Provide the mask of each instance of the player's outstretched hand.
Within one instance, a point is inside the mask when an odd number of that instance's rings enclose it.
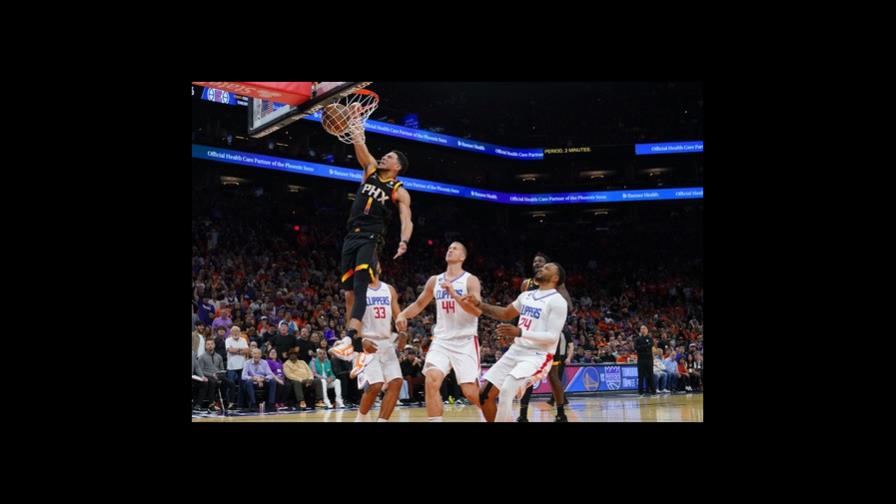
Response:
[[[510,324],[502,323],[496,327],[496,332],[499,336],[508,337],[516,337],[520,335],[521,331],[518,327]]]
[[[479,306],[482,300],[476,296],[471,294],[467,294],[461,298],[461,302],[469,304],[475,307]]]
[[[397,252],[393,259],[396,259],[402,255],[407,251],[407,244],[403,242],[400,242]]]
[[[407,329],[407,319],[404,315],[400,315],[396,318],[395,323],[396,329],[400,332],[405,332]]]
[[[362,344],[363,350],[367,353],[375,353],[378,349],[377,345],[371,341],[366,339],[362,340]]]
[[[353,120],[359,117],[362,109],[361,104],[356,102],[349,104],[347,108],[350,115]]]

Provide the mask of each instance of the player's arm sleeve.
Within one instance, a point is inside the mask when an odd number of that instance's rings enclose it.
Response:
[[[523,295],[525,295],[525,291],[519,295],[511,304],[510,306],[512,306],[518,313],[521,311],[522,305],[521,300]]]
[[[547,321],[546,325],[547,331],[530,331],[522,329],[521,336],[524,340],[537,345],[556,341],[563,328],[566,319],[567,311],[567,304],[562,297],[554,297],[548,305]]]

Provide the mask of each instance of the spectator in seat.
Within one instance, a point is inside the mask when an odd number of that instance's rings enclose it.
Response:
[[[295,398],[296,409],[313,409],[314,399],[315,395],[314,390],[314,376],[308,364],[298,358],[298,352],[292,350],[289,354],[289,358],[283,365],[283,370],[287,380],[286,386],[288,394],[287,403],[291,393]],[[308,406],[307,401],[313,406]]]
[[[327,410],[334,408],[327,394],[327,389],[334,389],[336,396],[336,408],[344,408],[341,383],[335,376],[332,369],[332,365],[324,350],[318,350],[317,354],[317,358],[313,360],[311,366],[316,382],[316,396],[318,399],[318,406],[326,406]]]
[[[251,358],[245,365],[242,372],[242,384],[243,394],[247,400],[248,407],[251,412],[254,408],[256,396],[256,392],[264,393],[266,398],[265,405],[265,412],[276,412],[275,406],[277,382],[267,362],[261,358],[261,351],[257,348],[252,351]]]

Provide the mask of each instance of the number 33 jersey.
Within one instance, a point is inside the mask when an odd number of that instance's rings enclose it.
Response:
[[[365,313],[362,320],[362,336],[368,338],[375,340],[391,340],[392,326],[391,290],[385,282],[380,281],[377,290],[368,285],[367,294],[367,305]]]

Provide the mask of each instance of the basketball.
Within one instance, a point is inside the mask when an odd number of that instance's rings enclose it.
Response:
[[[348,128],[349,122],[349,111],[346,106],[336,103],[325,106],[322,117],[322,124],[324,129],[328,132],[334,135],[340,135]]]

